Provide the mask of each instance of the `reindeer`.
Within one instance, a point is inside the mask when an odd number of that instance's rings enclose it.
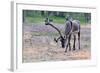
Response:
[[[73,50],[77,49],[75,48],[76,36],[77,34],[78,36],[78,44],[79,44],[78,48],[80,49],[80,21],[76,20],[71,20],[73,19],[66,18],[66,22],[64,35],[62,35],[61,31],[56,27],[53,25],[53,20],[52,20],[48,18],[46,18],[45,23],[45,25],[49,25],[55,29],[56,29],[60,36],[56,39],[55,37],[54,40],[56,42],[58,42],[59,38],[63,49],[64,47],[65,49],[65,45],[66,47],[65,52],[67,52],[67,48],[69,47],[69,52],[71,50],[71,46],[70,42],[72,34],[74,37],[74,39]],[[67,44],[66,45],[66,43],[67,43]]]

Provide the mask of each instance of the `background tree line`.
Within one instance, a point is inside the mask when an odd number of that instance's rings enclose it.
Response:
[[[87,13],[77,12],[66,12],[52,11],[44,11],[30,10],[23,10],[23,22],[34,23],[41,23],[45,21],[43,20],[47,17],[48,17],[54,20],[56,22],[54,23],[59,23],[60,24],[64,23],[66,17],[70,17],[69,16],[76,20],[81,20],[79,21],[83,24],[91,24],[91,13]]]

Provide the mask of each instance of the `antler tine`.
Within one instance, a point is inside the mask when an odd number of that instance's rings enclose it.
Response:
[[[58,41],[61,37],[56,38],[58,39],[54,38],[54,41],[58,42]]]

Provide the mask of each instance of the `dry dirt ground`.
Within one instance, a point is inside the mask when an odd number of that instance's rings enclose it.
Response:
[[[73,60],[79,60],[90,59],[91,57],[91,30],[90,25],[87,25],[81,26],[81,48],[79,51],[78,46],[78,42],[76,39],[76,49],[74,52],[73,50],[66,52],[68,53],[63,52],[65,51],[65,48],[61,48],[60,42],[56,43],[54,40],[54,36],[55,37],[59,36],[55,29],[51,28],[50,26],[42,25],[30,25],[22,24],[24,25],[23,28],[23,43],[22,58],[23,58],[22,61],[26,63],[29,62],[33,62],[48,61],[58,61]],[[64,26],[62,25],[54,25],[57,27],[63,32]],[[71,45],[72,47],[73,45],[73,38],[72,36]]]

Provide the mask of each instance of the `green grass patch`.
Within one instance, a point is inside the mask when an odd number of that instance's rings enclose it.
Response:
[[[30,23],[40,23],[44,21],[44,18],[40,16],[36,17],[38,16],[33,16],[35,17],[26,17],[27,22]]]
[[[54,16],[50,18],[54,20],[52,21],[57,24],[65,24],[65,18]]]

